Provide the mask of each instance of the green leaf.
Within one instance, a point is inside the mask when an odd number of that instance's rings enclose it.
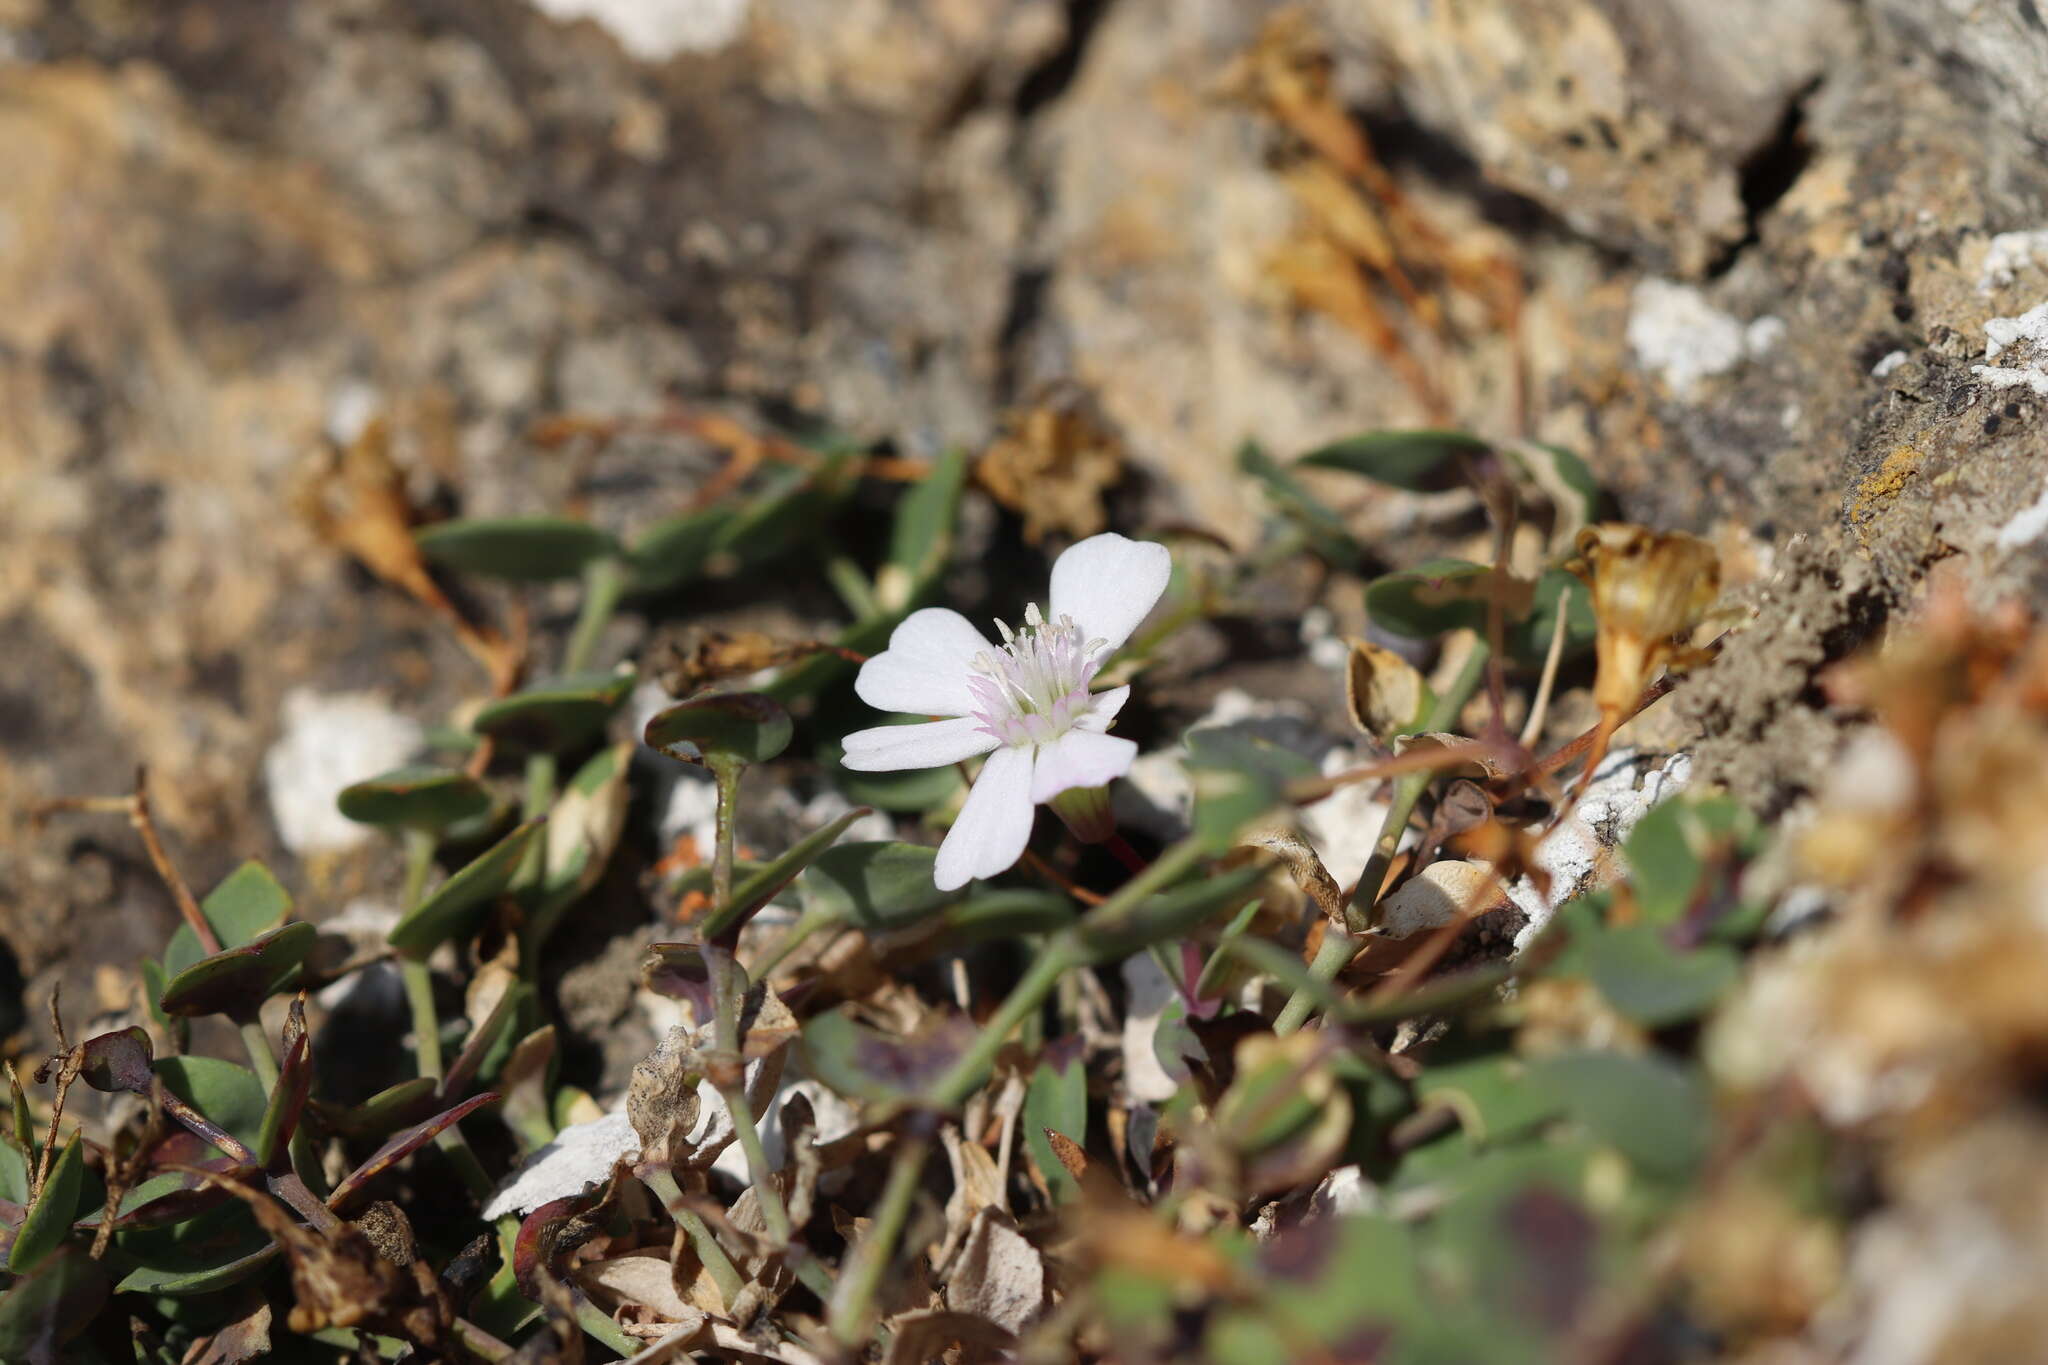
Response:
[[[1615,1147],[1641,1172],[1657,1178],[1681,1179],[1691,1174],[1705,1158],[1711,1141],[1712,1118],[1706,1087],[1696,1073],[1656,1056],[1633,1056],[1610,1052],[1586,1051],[1549,1058],[1533,1067],[1533,1076],[1544,1089],[1559,1095],[1573,1117],[1597,1138]]]
[[[1486,630],[1486,600],[1492,589],[1492,570],[1487,566],[1453,558],[1429,561],[1415,569],[1386,575],[1366,586],[1366,607],[1373,623],[1396,634],[1421,640],[1459,629]],[[1509,619],[1530,605],[1526,599],[1502,603]]]
[[[147,1031],[138,1025],[99,1035],[87,1041],[82,1047],[80,1078],[94,1089],[109,1093],[122,1091],[147,1094],[152,1076],[153,1046]]]
[[[342,1210],[374,1179],[476,1110],[499,1099],[495,1093],[485,1092],[462,1102],[443,1112],[392,1135],[375,1153],[336,1185],[327,1202],[337,1211]]]
[[[1592,646],[1597,634],[1597,621],[1588,587],[1581,579],[1560,569],[1546,570],[1537,581],[1529,613],[1518,625],[1510,622],[1505,634],[1508,651],[1523,664],[1538,664],[1547,654],[1560,607],[1566,614],[1564,659],[1574,658]]]
[[[1390,486],[1414,492],[1434,492],[1461,486],[1461,460],[1491,453],[1491,444],[1469,434],[1453,430],[1385,430],[1346,438],[1321,447],[1299,458],[1297,465],[1336,470],[1360,475]]]
[[[565,787],[549,813],[544,881],[522,929],[522,953],[536,955],[569,908],[598,885],[624,831],[630,795],[628,779],[634,745],[623,741],[599,751],[582,766]]]
[[[584,743],[597,736],[632,691],[638,675],[628,663],[613,672],[577,674],[538,682],[483,707],[472,720],[472,728],[480,735],[488,736],[507,748],[527,752],[558,753]]]
[[[8,1269],[17,1275],[32,1270],[64,1240],[77,1216],[79,1196],[84,1182],[83,1140],[75,1136],[54,1161],[40,1193],[28,1210],[9,1251]]]
[[[1188,754],[1187,765],[1194,788],[1193,832],[1210,855],[1219,855],[1233,847],[1243,826],[1281,804],[1288,782],[1319,775],[1315,766],[1300,755],[1243,732],[1226,728],[1209,728],[1190,731],[1184,741]]]
[[[943,907],[929,922],[933,932],[933,942],[955,949],[995,939],[1013,939],[1024,935],[1049,933],[1072,925],[1077,917],[1073,903],[1060,893],[1034,888],[1003,888],[978,890],[963,901]]]
[[[1335,567],[1356,565],[1365,555],[1361,546],[1350,534],[1342,519],[1316,499],[1302,484],[1254,443],[1248,442],[1240,447],[1238,458],[1239,471],[1258,480],[1277,509],[1298,526],[1318,555]]]
[[[1326,1227],[1306,1224],[1283,1230],[1259,1250],[1260,1301],[1271,1321],[1282,1322],[1311,1339],[1325,1344],[1355,1339],[1372,1327],[1405,1324],[1433,1315],[1426,1300],[1419,1272],[1423,1260],[1408,1228],[1393,1219],[1373,1216],[1330,1218]]]
[[[966,450],[955,447],[940,455],[924,478],[899,500],[893,525],[888,558],[876,578],[876,595],[883,606],[894,612],[906,612],[937,578],[950,553],[959,504],[966,480],[968,461]]]
[[[435,832],[486,813],[491,807],[491,795],[481,784],[461,770],[415,764],[346,787],[337,797],[337,807],[347,819],[374,826],[394,826]]]
[[[894,842],[859,842],[834,846],[822,853],[800,878],[805,913],[823,916],[831,923],[852,923],[873,934],[915,925],[944,905],[963,898],[964,890],[940,891],[933,882],[936,851],[928,847]]]
[[[1588,466],[1576,454],[1560,446],[1536,443],[1510,445],[1504,450],[1510,461],[1540,489],[1558,512],[1558,527],[1552,538],[1552,544],[1568,544],[1578,528],[1598,519],[1605,507],[1605,494]]]
[[[1547,570],[1534,584],[1510,577],[1497,587],[1492,567],[1461,560],[1440,558],[1412,570],[1382,576],[1366,586],[1366,606],[1372,621],[1383,629],[1421,640],[1464,628],[1483,634],[1488,628],[1488,599],[1499,591],[1507,652],[1522,662],[1540,661],[1547,652],[1561,601],[1567,614],[1567,653],[1575,653],[1590,644],[1598,627],[1584,583],[1562,570]]]
[[[109,1294],[106,1270],[81,1246],[64,1246],[43,1260],[34,1272],[16,1281],[0,1298],[0,1359],[22,1365],[55,1365],[78,1358],[63,1348],[97,1320]]]
[[[887,1034],[855,1023],[838,1010],[814,1016],[804,1027],[803,1040],[811,1072],[837,1093],[887,1106],[914,1105],[965,1054],[973,1038],[973,1026],[956,1016],[939,1016],[925,1033],[909,1037]]]
[[[28,1153],[12,1141],[0,1139],[0,1198],[12,1203],[25,1205],[29,1201],[31,1160]]]
[[[288,1040],[276,1083],[272,1088],[254,1147],[259,1162],[267,1170],[277,1172],[280,1158],[301,1121],[311,1086],[310,1037],[305,1028],[303,1009],[294,1000],[291,1018],[284,1035]]]
[[[314,1102],[326,1125],[350,1137],[381,1138],[412,1121],[433,1102],[439,1083],[432,1077],[414,1077],[391,1086],[352,1108],[341,1110]]]
[[[754,914],[784,889],[807,867],[829,848],[852,823],[871,812],[857,807],[793,845],[782,854],[747,877],[734,888],[731,900],[724,906],[714,908],[703,921],[700,932],[704,941],[711,942],[737,931]]]
[[[617,551],[618,546],[609,534],[589,524],[567,518],[542,516],[482,519],[461,518],[419,529],[415,537],[422,552],[433,561],[459,570],[518,581],[543,581],[576,577],[590,561]]]
[[[1564,1110],[1560,1098],[1532,1075],[1528,1064],[1513,1056],[1483,1055],[1469,1060],[1445,1062],[1425,1068],[1415,1083],[1418,1097],[1425,1104],[1447,1105],[1454,1111],[1467,1134],[1477,1143],[1499,1143],[1517,1137],[1558,1116]]]
[[[183,1222],[124,1236],[119,1240],[120,1262],[127,1269],[116,1291],[182,1297],[212,1293],[240,1282],[261,1271],[280,1255],[280,1249],[237,1201]]]
[[[491,901],[506,890],[531,845],[545,827],[543,818],[524,823],[448,879],[390,930],[388,941],[394,950],[409,957],[422,958],[443,942],[471,931]]]
[[[214,931],[224,949],[241,946],[282,923],[292,910],[291,896],[262,863],[250,860],[228,875],[201,903],[202,915]],[[169,941],[164,958],[166,976],[174,976],[207,955],[189,926],[181,923]]]
[[[1670,925],[1682,919],[1701,891],[1711,863],[1742,853],[1755,834],[1755,820],[1730,798],[1722,795],[1693,800],[1683,796],[1657,804],[1638,821],[1622,844],[1630,873],[1629,883],[1640,917],[1649,924]]]
[[[729,572],[757,566],[783,554],[807,540],[853,487],[859,452],[849,446],[826,451],[823,463],[808,471],[792,470],[730,516],[717,540],[713,553],[730,565],[709,564],[713,573],[726,566]]]
[[[253,1017],[263,1001],[290,981],[318,938],[316,928],[301,920],[283,926],[246,943],[198,961],[171,978],[159,1000],[160,1008],[169,1015],[193,1018],[220,1012],[240,1022]]]
[[[1052,1048],[1036,1068],[1027,1087],[1022,1119],[1030,1157],[1059,1204],[1079,1197],[1079,1184],[1058,1159],[1046,1134],[1047,1128],[1085,1147],[1087,1134],[1087,1091],[1083,1047]]]
[[[1113,914],[1104,906],[1086,916],[1077,928],[1078,940],[1093,962],[1116,960],[1151,944],[1181,938],[1219,914],[1236,910],[1251,896],[1266,872],[1260,864],[1248,864],[1208,875],[1137,902]]]
[[[967,786],[956,767],[949,765],[944,767],[868,773],[842,769],[833,775],[833,784],[846,799],[855,803],[895,813],[927,813],[939,810],[960,797]],[[836,764],[838,756],[834,751],[829,761]]]
[[[1552,974],[1586,975],[1618,1013],[1647,1028],[1661,1028],[1706,1014],[1732,987],[1740,975],[1740,958],[1733,949],[1716,943],[1683,952],[1671,946],[1656,925],[1638,924],[1574,932],[1567,948],[1550,969]]]
[[[268,1104],[266,1090],[251,1070],[224,1060],[200,1056],[158,1057],[153,1066],[168,1091],[182,1099],[225,1132],[255,1150],[259,1144]]]
[[[649,720],[644,731],[645,743],[669,757],[692,763],[727,761],[758,765],[777,757],[787,746],[794,731],[790,717],[779,702],[761,693],[720,693],[683,702],[663,710]]]
[[[633,590],[650,593],[670,591],[700,577],[732,512],[725,508],[713,508],[670,518],[653,525],[640,536],[627,555]]]

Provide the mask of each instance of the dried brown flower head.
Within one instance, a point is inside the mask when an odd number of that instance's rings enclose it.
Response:
[[[1577,539],[1578,556],[1568,567],[1589,586],[1598,623],[1595,699],[1604,716],[1624,716],[1645,687],[1668,665],[1686,658],[1688,638],[1718,597],[1720,585],[1719,555],[1708,542],[1681,532],[1654,532],[1633,524],[1608,522],[1583,528]]]

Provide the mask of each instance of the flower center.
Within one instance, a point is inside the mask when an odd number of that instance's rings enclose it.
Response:
[[[1000,650],[978,655],[968,686],[978,705],[974,713],[982,732],[1012,746],[1042,744],[1063,735],[1089,707],[1089,685],[1099,668],[1107,641],[1084,640],[1079,626],[1068,616],[1048,623],[1035,603],[1027,606],[1024,625],[1015,631],[999,619],[996,623],[1005,643]]]

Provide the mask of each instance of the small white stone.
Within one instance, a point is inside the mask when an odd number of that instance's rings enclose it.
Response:
[[[1890,375],[1906,363],[1909,357],[1905,350],[1893,350],[1885,355],[1872,367],[1871,374],[1873,378],[1883,379]]]
[[[565,22],[588,17],[612,33],[627,53],[643,61],[659,62],[684,52],[712,52],[728,46],[744,31],[751,0],[534,0],[535,6],[550,17]]]
[[[297,854],[346,850],[374,838],[375,829],[347,819],[336,808],[336,798],[345,787],[403,766],[424,743],[419,724],[391,710],[383,700],[370,694],[323,694],[302,687],[289,692],[283,700],[281,734],[266,754],[264,768],[272,816],[284,844]]]

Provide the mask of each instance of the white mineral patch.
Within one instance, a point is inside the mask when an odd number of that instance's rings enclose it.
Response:
[[[346,850],[373,838],[375,830],[342,817],[334,802],[343,788],[406,764],[424,741],[419,724],[391,710],[383,700],[371,694],[322,694],[302,687],[287,694],[282,705],[282,733],[266,754],[265,767],[272,817],[286,846],[297,853]]]
[[[2048,337],[2048,303],[2043,303],[2016,317],[1990,318],[1985,325],[1987,340],[1985,358],[1987,362],[2024,342],[2030,345],[2032,359],[2026,364],[2015,366],[1974,365],[1971,372],[1996,389],[2027,387],[2038,395],[2048,396]]]
[[[1906,363],[1909,357],[1905,350],[1895,350],[1886,354],[1872,367],[1871,374],[1873,378],[1884,379]]]
[[[1633,292],[1626,336],[1641,367],[1658,374],[1677,398],[1688,398],[1703,380],[1723,373],[1779,344],[1787,330],[1784,321],[1767,315],[1746,325],[1711,304],[1698,288],[1650,277],[1639,282]]]
[[[2010,551],[2039,540],[2048,529],[2048,487],[2044,489],[2033,503],[2012,517],[1997,533],[1995,543],[2000,550]]]
[[[1507,889],[1511,898],[1529,917],[1529,924],[1517,938],[1516,949],[1525,948],[1558,906],[1591,889],[1605,859],[1649,809],[1682,789],[1690,776],[1691,756],[1682,753],[1669,758],[1660,769],[1646,770],[1646,757],[1623,749],[1607,756],[1569,820],[1542,843],[1535,859],[1551,878],[1550,898],[1546,899],[1526,877]]]
[[[2015,283],[2020,273],[2037,265],[2048,265],[2048,229],[2004,233],[1994,236],[1988,245],[1977,283],[1980,293],[1989,294]]]
[[[609,31],[629,54],[643,61],[659,62],[685,52],[711,52],[723,48],[738,38],[746,23],[751,0],[533,0],[538,10],[563,23],[588,17]]]

